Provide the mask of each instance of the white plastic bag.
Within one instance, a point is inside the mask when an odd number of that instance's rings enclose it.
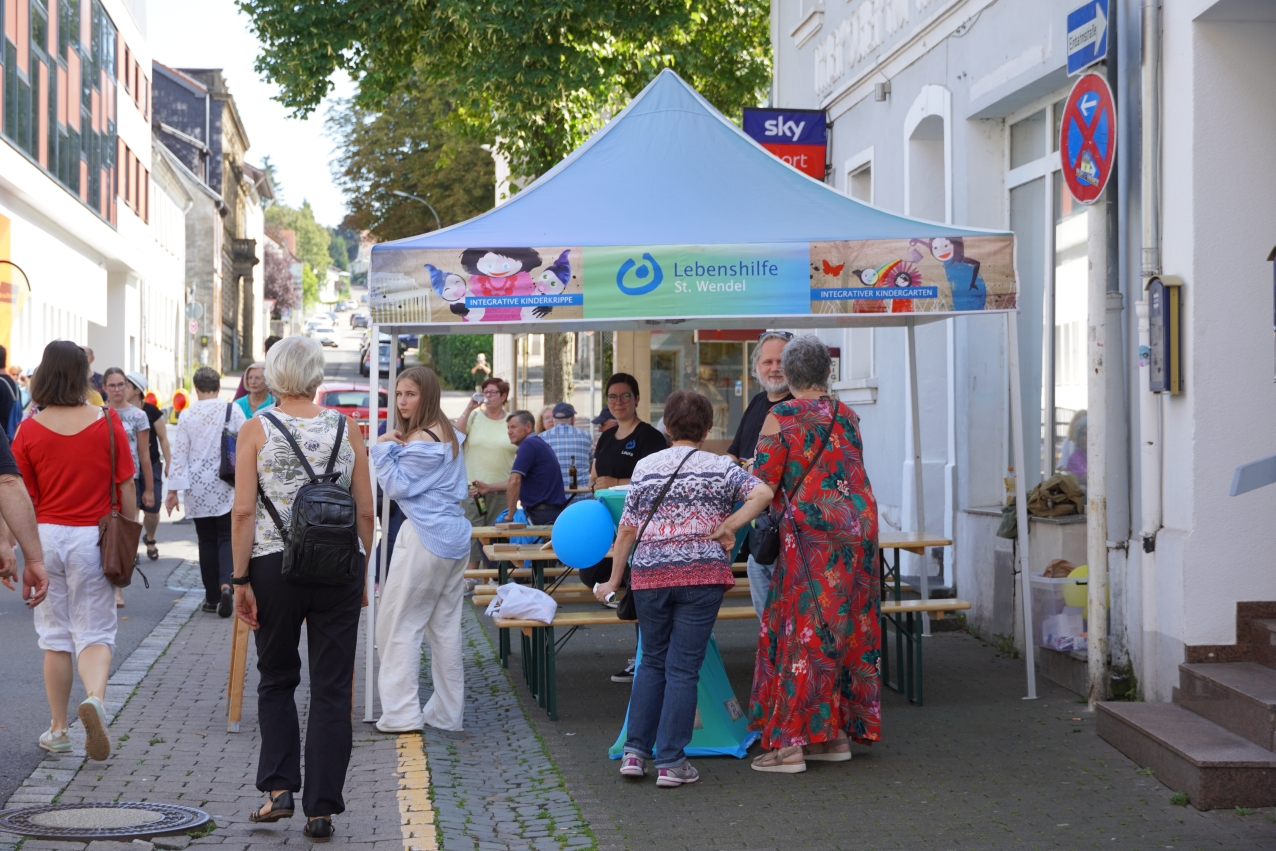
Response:
[[[517,619],[538,621],[548,625],[552,623],[557,609],[557,603],[550,595],[542,591],[514,583],[509,583],[499,587],[494,598],[485,611],[487,616],[513,620]]]

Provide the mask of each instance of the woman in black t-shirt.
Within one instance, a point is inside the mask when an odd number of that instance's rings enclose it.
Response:
[[[636,412],[640,396],[638,382],[631,374],[619,373],[609,377],[606,386],[606,404],[618,423],[617,427],[603,432],[596,445],[591,473],[591,486],[595,489],[607,488],[629,483],[635,466],[644,457],[666,449],[668,444],[664,436],[651,425],[640,420]]]
[[[601,433],[596,446],[590,479],[592,488],[599,489],[629,484],[636,464],[641,459],[668,448],[665,436],[651,425],[640,420],[637,414],[637,406],[640,398],[638,382],[631,374],[617,373],[606,381],[606,405],[619,425]],[[612,561],[609,557],[593,567],[582,569],[578,574],[581,582],[591,589],[596,582],[605,582],[611,577]],[[611,677],[612,682],[632,683],[635,660],[630,658],[625,668]],[[616,602],[605,604],[615,608]]]

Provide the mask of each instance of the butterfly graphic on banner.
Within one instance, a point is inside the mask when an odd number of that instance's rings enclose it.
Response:
[[[824,274],[835,277],[840,276],[845,266],[845,263],[834,265],[830,264],[827,259],[822,260]]]

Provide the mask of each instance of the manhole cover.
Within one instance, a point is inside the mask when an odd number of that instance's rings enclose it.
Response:
[[[61,839],[138,838],[189,830],[209,822],[209,816],[199,809],[149,802],[114,802],[25,806],[0,811],[0,830],[39,839]]]

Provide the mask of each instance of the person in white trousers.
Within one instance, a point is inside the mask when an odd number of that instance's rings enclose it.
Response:
[[[380,667],[378,682],[383,712],[375,727],[385,733],[418,731],[426,724],[444,730],[461,731],[464,711],[464,681],[461,626],[465,568],[469,557],[471,526],[460,505],[469,494],[461,445],[465,438],[440,411],[440,386],[436,375],[427,367],[413,367],[398,377],[395,390],[396,428],[386,432],[370,452],[382,489],[399,504],[407,520],[397,537],[388,578],[381,592],[376,631]],[[423,709],[418,698],[422,640],[428,642],[434,693]]]

